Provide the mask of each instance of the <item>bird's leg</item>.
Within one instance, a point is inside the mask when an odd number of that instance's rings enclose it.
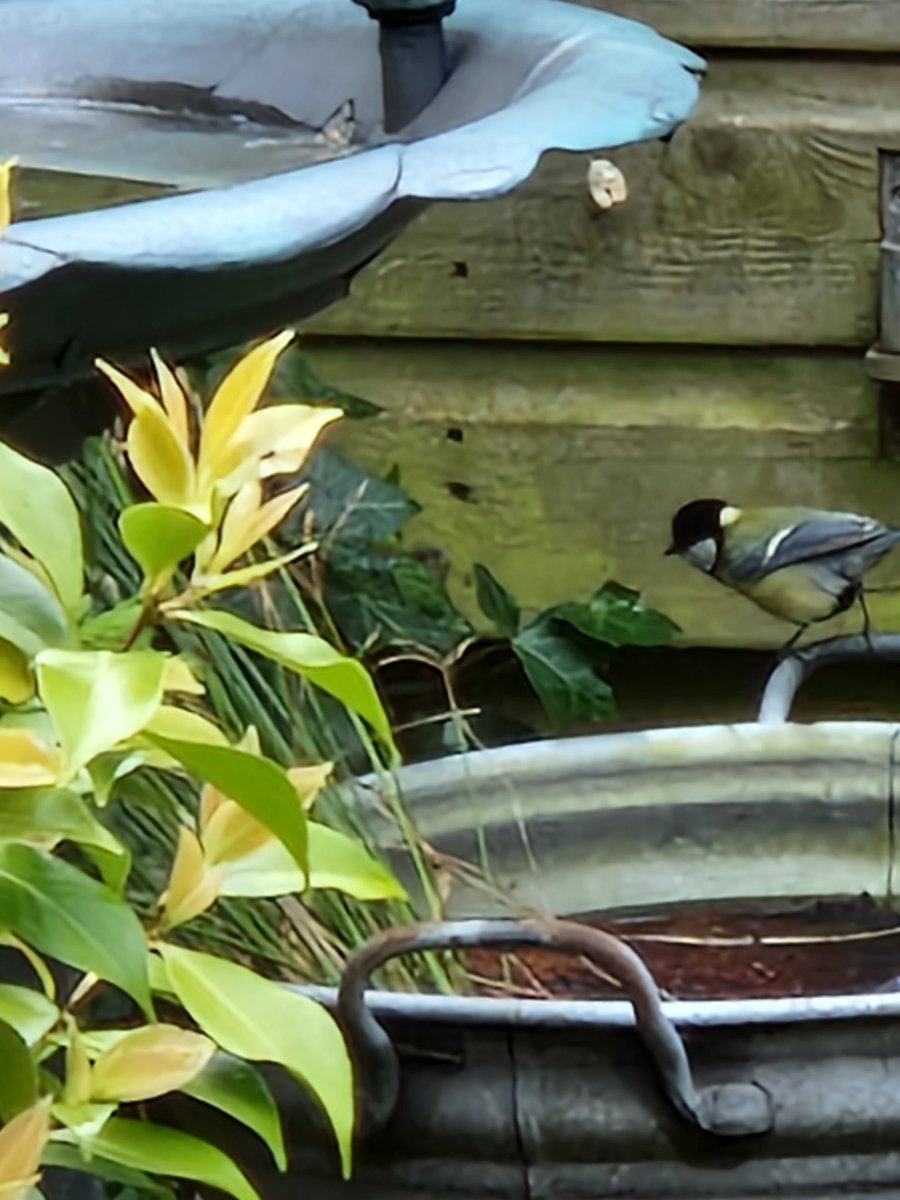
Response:
[[[860,606],[862,610],[864,621],[862,634],[872,654],[877,656],[877,650],[872,640],[872,628],[870,615],[865,597],[866,593],[864,588],[860,588],[858,596]]]
[[[778,653],[778,661],[784,660],[807,629],[809,624],[801,624],[787,642],[781,647]]]

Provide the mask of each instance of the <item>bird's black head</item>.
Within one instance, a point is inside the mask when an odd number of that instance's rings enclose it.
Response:
[[[706,498],[692,501],[680,507],[672,519],[672,541],[665,554],[682,554],[687,550],[701,542],[711,539],[720,546],[723,535],[722,530],[721,515],[724,509],[730,507],[726,501]]]

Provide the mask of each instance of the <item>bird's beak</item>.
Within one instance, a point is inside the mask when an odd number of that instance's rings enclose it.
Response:
[[[664,552],[664,556],[669,556],[677,554],[677,550],[676,546],[672,543]]]

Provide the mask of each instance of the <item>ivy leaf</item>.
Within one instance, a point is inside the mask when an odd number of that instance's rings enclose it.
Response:
[[[4,1125],[21,1112],[29,1108],[37,1098],[37,1078],[36,1067],[26,1044],[19,1032],[4,1020],[0,1020],[0,1060],[3,1064],[3,1069],[0,1073],[0,1120]]]
[[[343,655],[322,638],[302,632],[275,632],[263,629],[231,613],[221,610],[206,609],[201,611],[180,610],[172,614],[177,620],[215,631],[298,674],[336,699],[367,722],[390,750],[396,755],[390,724],[372,679],[365,667],[358,661]]]
[[[286,1153],[281,1122],[277,1107],[270,1091],[260,1072],[245,1061],[219,1051],[196,1078],[180,1089],[186,1094],[224,1112],[256,1133],[267,1145],[279,1170],[284,1171],[287,1166]]]
[[[376,415],[383,410],[380,406],[368,400],[330,385],[319,377],[306,356],[294,346],[280,360],[274,373],[269,393],[275,403],[292,403],[302,396],[304,404],[313,401],[340,407],[346,415],[355,418],[364,418]]]
[[[540,615],[511,641],[511,645],[552,724],[560,728],[583,719],[607,719],[616,714],[612,688],[596,674],[596,667],[602,665],[606,656],[595,643],[568,629],[564,623],[556,620],[552,613]]]
[[[668,644],[679,631],[679,627],[665,615],[644,605],[638,592],[611,581],[603,585],[587,603],[569,603],[558,605],[550,611],[556,620],[566,622],[586,636],[606,643],[614,647],[629,645],[652,646]]]
[[[385,646],[412,643],[433,648],[441,654],[448,653],[473,632],[471,625],[455,609],[438,574],[423,563],[407,555],[373,553],[338,554],[327,562],[325,595],[326,607],[339,628],[343,639],[358,651],[371,651]]]
[[[165,963],[168,979],[182,1005],[200,1028],[228,1053],[253,1061],[267,1061],[280,1064],[316,1094],[332,1125],[338,1142],[345,1178],[349,1172],[354,1110],[352,1068],[339,1027],[324,1007],[282,985],[263,978],[244,967],[210,955],[163,943],[159,948]]]
[[[142,927],[131,907],[105,886],[60,859],[25,844],[9,843],[0,846],[0,925],[42,953],[105,979],[130,995],[151,1020],[153,1015],[147,972],[147,949]]]
[[[475,563],[474,570],[477,602],[482,612],[505,638],[514,638],[519,628],[521,614],[510,593],[498,582],[489,569],[480,563]]]
[[[204,1184],[229,1194],[237,1200],[260,1200],[258,1194],[232,1160],[217,1147],[181,1131],[140,1120],[111,1118],[91,1140],[91,1153],[134,1171],[166,1174]],[[75,1136],[69,1133],[55,1135],[61,1141]]]
[[[358,553],[390,539],[420,508],[401,488],[366,472],[328,448],[320,448],[297,478],[309,483],[310,489],[303,501],[288,517],[279,530],[278,540],[293,545],[309,539],[303,532],[312,521],[311,534],[320,544],[323,553],[328,560],[337,552]]]

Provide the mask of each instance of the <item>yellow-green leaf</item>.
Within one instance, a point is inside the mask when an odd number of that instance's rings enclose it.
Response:
[[[160,1024],[137,1029],[117,1041],[115,1045],[100,1055],[92,1069],[91,1100],[129,1103],[150,1099],[185,1087],[206,1067],[215,1052],[215,1046],[207,1037],[172,1025]]]
[[[15,1117],[0,1130],[0,1193],[4,1200],[19,1200],[27,1195],[39,1180],[41,1157],[50,1132],[49,1117],[50,1099],[46,1098],[39,1101]]]
[[[170,982],[181,1003],[197,1024],[224,1050],[246,1060],[277,1062],[306,1085],[318,1098],[335,1132],[345,1176],[349,1175],[354,1109],[352,1067],[338,1024],[321,1005],[241,966],[204,953],[166,944],[160,947]]]
[[[66,1013],[66,1056],[65,1079],[63,1096],[65,1104],[69,1106],[81,1106],[90,1102],[92,1085],[92,1070],[86,1047],[74,1018]]]
[[[173,705],[163,704],[142,730],[142,734],[183,741],[219,746],[228,746],[228,740],[220,728],[207,718],[199,714]]]
[[[115,1104],[81,1102],[83,1103],[56,1102],[51,1109],[51,1115],[71,1132],[76,1142],[84,1147],[86,1153],[90,1153],[91,1147],[94,1140],[118,1108]]]
[[[19,841],[51,850],[62,842],[69,841],[83,846],[96,862],[107,884],[115,891],[121,891],[130,869],[130,855],[128,849],[97,819],[84,799],[73,792],[64,789],[34,788],[10,791],[0,798],[0,841]]]
[[[0,984],[0,1020],[13,1028],[27,1046],[33,1046],[52,1029],[59,1019],[59,1011],[56,1005],[42,992],[30,987],[8,984]],[[7,1056],[4,1051],[0,1060],[7,1063]],[[0,1117],[5,1115],[0,1105]]]
[[[164,910],[163,919],[163,929],[170,929],[191,920],[205,911],[215,902],[219,894],[219,875],[208,869],[201,845],[195,834],[185,826],[179,826],[179,839],[167,889],[161,901]]]
[[[7,640],[0,638],[0,698],[12,704],[21,704],[30,698],[34,691],[34,678],[26,656],[19,648]]]
[[[195,500],[195,473],[188,447],[183,443],[163,408],[156,399],[127,376],[102,360],[95,360],[96,367],[111,380],[134,413],[127,435],[128,454],[135,471],[153,497],[162,504],[179,507],[192,505]]]
[[[280,1171],[287,1170],[286,1154],[280,1118],[277,1107],[270,1091],[259,1071],[246,1062],[220,1051],[193,1081],[181,1089],[186,1094],[224,1112],[258,1134],[269,1148]]]
[[[365,901],[407,898],[404,889],[385,866],[372,857],[360,843],[339,832],[310,820],[308,827],[310,865],[308,887],[314,890],[335,890]],[[227,863],[219,887],[219,895],[227,897],[275,897],[304,891],[304,879],[282,845],[270,838],[266,843]]]
[[[31,658],[44,648],[63,644],[69,636],[68,619],[58,599],[32,572],[5,555],[0,554],[0,636]]]
[[[300,675],[331,695],[368,722],[396,758],[396,753],[389,721],[371,677],[362,663],[341,654],[322,638],[301,632],[275,632],[263,629],[229,612],[209,609],[200,611],[179,610],[172,614],[178,620],[215,631]]]
[[[306,818],[283,768],[270,760],[229,747],[213,746],[150,735],[150,740],[191,772],[229,797],[274,833],[285,845],[302,870],[306,871]]]
[[[0,1022],[0,1060],[2,1067],[0,1074],[0,1120],[7,1122],[32,1105],[37,1098],[37,1076],[36,1067],[21,1031],[3,1018]],[[19,991],[29,991],[23,988]]]
[[[209,595],[237,587],[245,587],[257,582],[301,557],[310,553],[316,548],[316,543],[307,543],[284,555],[265,561],[252,563],[243,567],[217,574],[197,574],[191,580],[197,590]]]
[[[187,400],[184,392],[174,372],[162,358],[154,348],[150,352],[159,387],[161,401],[176,435],[185,446],[190,443],[190,426]]]
[[[141,731],[152,718],[162,702],[162,685],[165,660],[163,655],[153,651],[134,651],[118,654],[108,651],[53,651],[43,651],[37,658],[39,692],[59,734],[66,770],[70,778],[94,757]]]
[[[166,576],[193,553],[209,532],[209,527],[197,517],[179,508],[157,503],[144,503],[127,507],[119,516],[119,529],[125,546],[141,567],[145,577],[149,582]]]
[[[165,693],[174,692],[186,695],[200,696],[205,693],[204,685],[199,681],[185,658],[176,655],[166,657],[163,673],[163,688]]]
[[[271,533],[308,489],[309,484],[303,484],[279,494],[263,504],[261,484],[258,479],[252,479],[241,488],[228,507],[223,520],[218,544],[209,569],[215,572],[222,572],[232,563],[245,554],[259,541]]]
[[[52,784],[57,780],[60,770],[60,754],[55,748],[46,746],[36,734],[26,728],[0,728],[0,789],[29,788]]]
[[[91,1151],[102,1158],[134,1170],[166,1174],[200,1183],[229,1194],[237,1200],[261,1200],[255,1190],[230,1158],[216,1147],[184,1132],[145,1121],[113,1117],[91,1142]]]
[[[59,600],[70,615],[74,615],[79,607],[83,589],[83,558],[81,524],[74,500],[59,476],[52,470],[35,462],[0,442],[0,523],[7,528],[26,551],[41,564],[52,582]]]
[[[0,844],[0,925],[38,951],[82,970],[92,972],[128,993],[152,1019],[152,1012],[147,971],[147,946],[143,930],[132,908],[107,887],[58,858],[23,843]]]
[[[233,365],[220,383],[209,405],[204,418],[200,449],[201,468],[214,480],[222,475],[221,460],[223,452],[243,421],[256,407],[267,385],[278,358],[295,336],[293,330],[286,330],[253,348]]]

